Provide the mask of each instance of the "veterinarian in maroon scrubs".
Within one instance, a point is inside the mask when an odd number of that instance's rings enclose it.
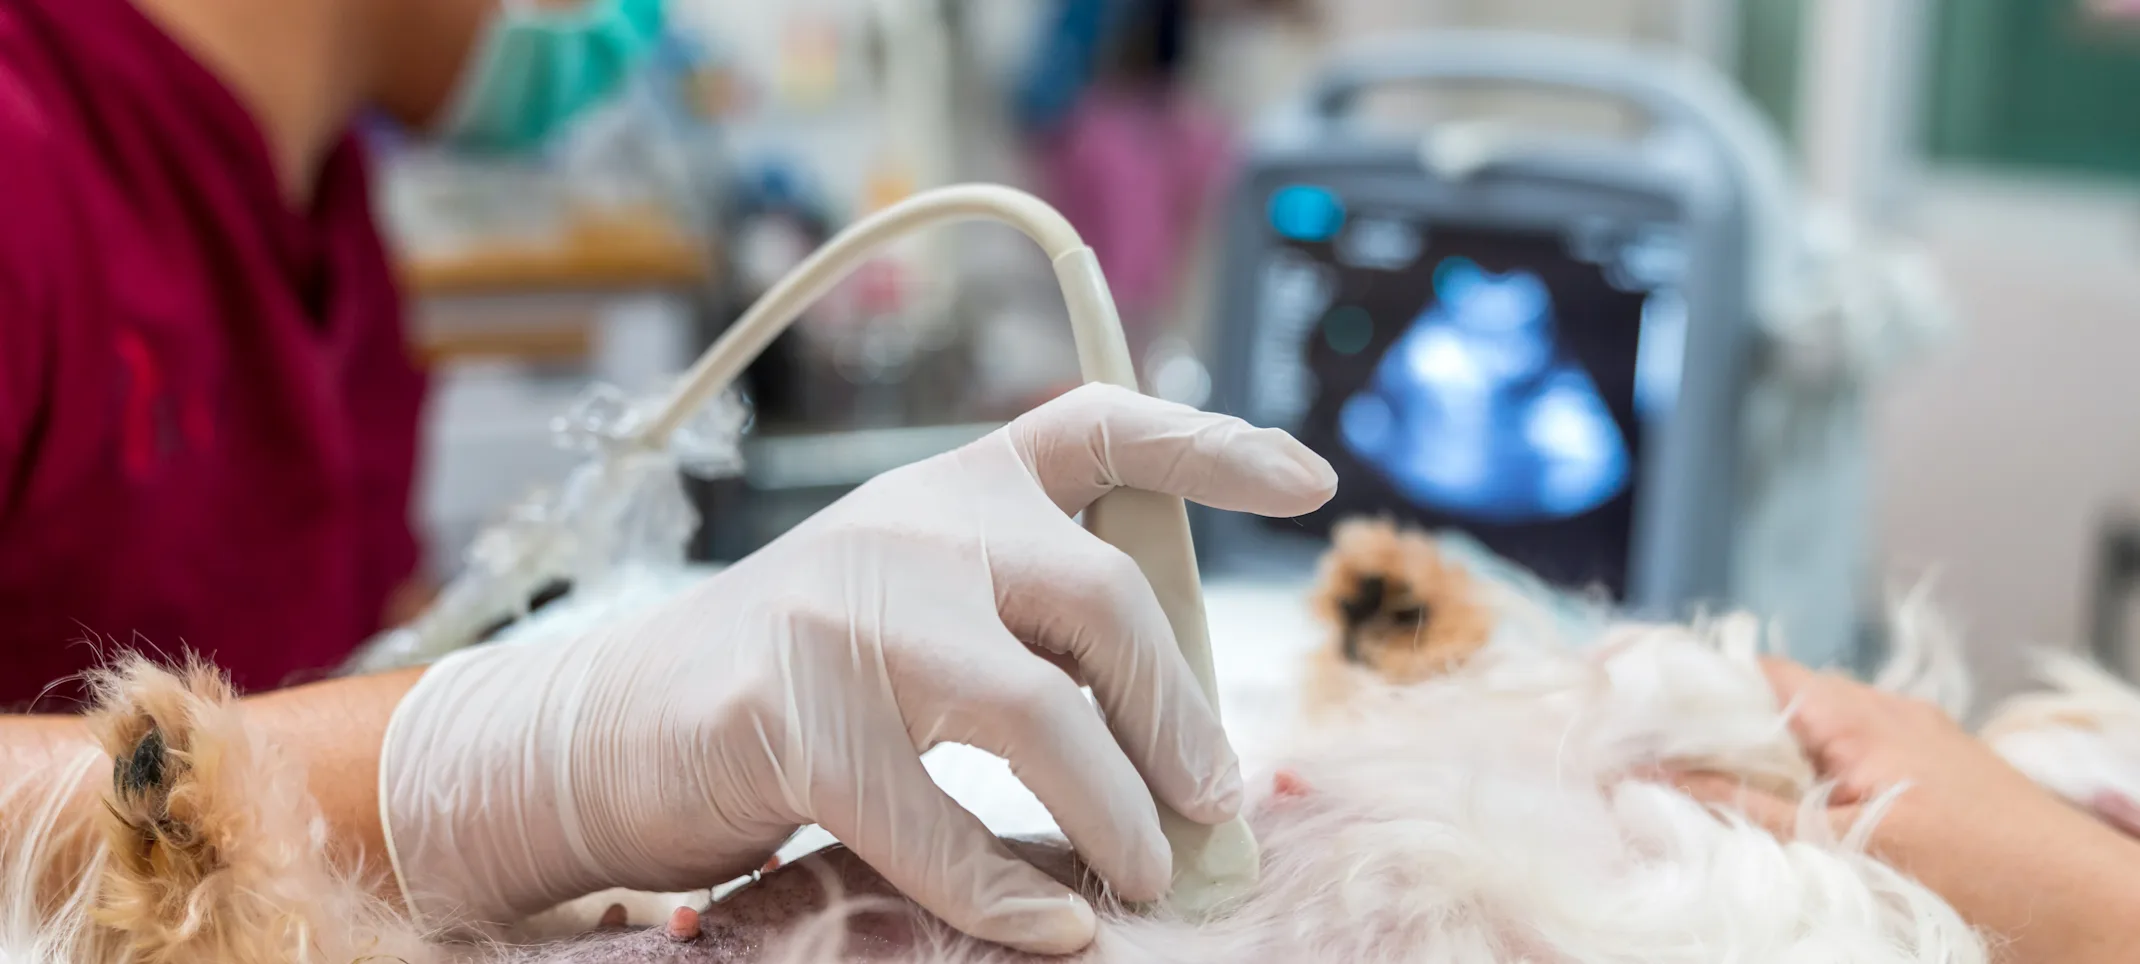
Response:
[[[365,106],[485,149],[533,147],[573,113],[605,96],[658,33],[662,0],[616,0],[567,10],[542,23],[525,14],[481,32],[497,0],[289,0],[278,5],[222,0],[0,0],[0,615],[0,707],[20,706],[48,685],[92,666],[100,649],[79,640],[208,652],[247,691],[322,675],[380,627],[419,562],[408,514],[423,380],[405,347],[402,302],[373,217],[366,159],[348,127]]]
[[[345,130],[358,89],[296,69],[302,62],[332,63],[352,77],[380,71],[328,46],[228,46],[208,25],[237,5],[181,0],[0,0],[0,615],[0,706],[21,704],[55,681],[93,666],[99,651],[85,637],[168,650],[197,646],[251,690],[329,669],[381,623],[391,595],[414,574],[419,553],[407,516],[423,383],[404,346],[402,306],[372,215],[365,157]],[[451,50],[443,49],[398,92],[403,110],[419,115],[430,106],[420,78],[451,76]],[[439,29],[474,30],[478,3],[437,2]],[[283,19],[324,15],[329,6],[296,0],[254,29],[277,36]]]

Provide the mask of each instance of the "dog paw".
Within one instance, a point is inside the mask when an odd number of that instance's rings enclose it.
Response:
[[[99,680],[100,702],[90,720],[113,763],[111,788],[104,805],[113,824],[105,835],[122,872],[140,881],[157,881],[184,888],[214,873],[223,859],[207,829],[217,821],[218,796],[203,786],[197,769],[205,740],[212,743],[219,735],[203,719],[225,709],[233,698],[227,684],[216,674],[199,666],[176,674],[137,659],[128,662]],[[246,801],[220,801],[224,807],[242,807]]]
[[[173,782],[184,777],[186,765],[183,759],[172,754],[162,729],[152,720],[146,720],[146,729],[131,749],[115,756],[113,771],[112,812],[131,830],[142,849],[164,845],[189,848],[198,838],[188,824],[171,816],[170,797]]]

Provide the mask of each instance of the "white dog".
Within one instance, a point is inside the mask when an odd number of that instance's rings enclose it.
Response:
[[[1763,642],[1754,620],[1733,616],[1689,626],[1591,622],[1543,610],[1534,590],[1474,574],[1478,596],[1496,615],[1491,636],[1445,673],[1397,684],[1355,665],[1341,702],[1284,731],[1254,782],[1248,815],[1266,855],[1260,886],[1225,914],[1198,922],[1110,902],[1057,841],[1023,845],[1037,863],[1093,893],[1104,912],[1097,942],[1078,959],[1095,962],[1691,962],[1746,961],[1983,962],[1985,942],[1936,895],[1861,850],[1862,828],[1842,841],[1809,834],[1788,843],[1648,776],[1663,766],[1694,766],[1821,798],[1755,661]],[[565,941],[476,946],[429,943],[329,864],[301,771],[255,730],[211,675],[177,676],[136,661],[107,681],[97,723],[109,755],[77,767],[133,766],[108,795],[93,873],[71,888],[40,879],[46,855],[66,841],[56,802],[8,798],[10,825],[29,829],[5,844],[0,964],[194,961],[442,964],[451,961],[581,962],[886,960],[943,962],[1017,959],[1016,954],[958,936],[899,897],[846,852],[823,851],[734,891],[701,912],[649,930],[581,916]],[[2075,663],[2053,669],[2060,692],[2015,703],[1988,732],[2000,750],[2047,786],[2079,802],[2140,790],[2140,696]],[[1898,617],[1898,659],[1882,685],[1955,704],[1961,699],[1951,641],[1920,604]],[[1385,580],[1378,601],[1432,596]],[[1332,639],[1302,646],[1323,662],[1348,629],[1338,625]]]

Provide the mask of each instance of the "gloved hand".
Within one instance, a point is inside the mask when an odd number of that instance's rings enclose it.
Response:
[[[1007,852],[983,825],[935,786],[917,757],[939,742],[963,742],[1002,756],[1053,813],[1072,844],[1123,899],[1154,900],[1168,888],[1172,864],[1152,796],[1192,819],[1216,824],[1238,813],[1243,782],[1215,715],[1178,652],[1156,596],[1132,560],[1080,528],[1070,517],[1116,485],[1180,495],[1216,507],[1284,517],[1315,510],[1333,494],[1336,476],[1327,463],[1285,434],[1105,386],[1075,390],[965,448],[881,475],[755,554],[646,615],[570,643],[499,644],[460,652],[429,669],[395,712],[381,758],[381,811],[403,889],[425,922],[510,920],[606,886],[682,891],[746,874],[801,825],[817,822],[927,909],[969,934],[1041,953],[1070,953],[1092,940],[1096,920],[1082,899]],[[1072,668],[1095,690],[1105,721],[1058,665]]]

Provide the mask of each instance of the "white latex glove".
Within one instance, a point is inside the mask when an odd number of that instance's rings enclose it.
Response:
[[[1096,920],[1084,900],[1008,853],[985,827],[935,786],[917,757],[939,742],[965,743],[1007,758],[1088,862],[1125,900],[1156,900],[1170,884],[1171,859],[1152,796],[1191,819],[1216,824],[1238,813],[1243,781],[1219,724],[1177,649],[1157,598],[1133,561],[1078,526],[1070,517],[1116,485],[1176,494],[1220,508],[1291,517],[1320,507],[1335,490],[1332,468],[1286,434],[1112,388],[1088,386],[1045,405],[972,445],[880,476],[753,555],[639,619],[570,643],[501,644],[462,651],[430,668],[395,712],[382,754],[382,812],[398,878],[425,922],[510,920],[607,886],[670,891],[710,885],[749,872],[801,825],[817,822],[924,907],[971,935],[1041,953],[1073,952],[1092,940]],[[1054,661],[1073,668],[1095,691],[1104,719]]]

